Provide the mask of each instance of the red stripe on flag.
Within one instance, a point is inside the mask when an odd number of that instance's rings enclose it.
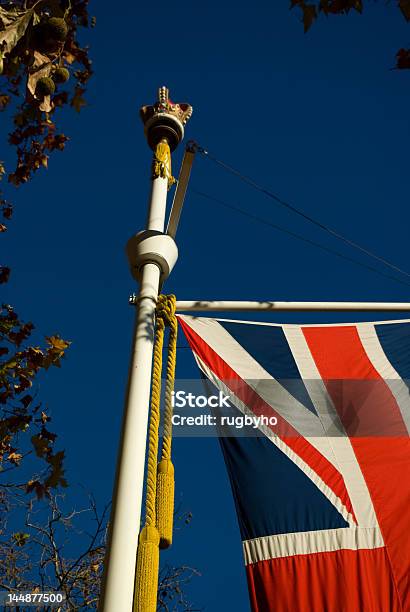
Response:
[[[410,559],[410,442],[399,408],[388,386],[375,369],[362,346],[357,330],[354,326],[337,327],[304,327],[303,332],[314,360],[331,396],[343,424],[350,437],[353,448],[367,484],[383,536],[391,566],[391,570],[400,596],[403,610],[410,610],[410,586],[409,581]],[[362,384],[359,379],[366,381]]]
[[[400,612],[401,608],[392,578],[385,547],[371,550],[343,550],[305,555],[298,555],[267,560],[248,565],[246,569],[252,610],[258,612]]]
[[[273,432],[306,463],[335,494],[357,523],[353,508],[342,476],[336,468],[268,404],[203,340],[183,319],[179,318],[179,322],[189,343],[191,348],[213,373],[257,416],[266,415],[275,415],[278,419],[278,427],[270,427]]]

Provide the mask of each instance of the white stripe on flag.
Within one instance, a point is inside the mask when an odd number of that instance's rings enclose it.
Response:
[[[341,550],[377,549],[385,546],[378,529],[372,528],[351,527],[345,528],[302,532],[274,535],[243,541],[244,556],[246,565],[266,560],[298,555],[331,552]]]
[[[375,327],[371,324],[363,324],[358,326],[358,333],[363,347],[369,359],[379,374],[388,386],[397,403],[408,432],[410,433],[410,402],[409,389],[387,358],[380,343]]]
[[[358,525],[362,527],[379,528],[377,519],[368,489],[350,441],[345,432],[331,398],[317,368],[301,328],[283,325],[284,331],[301,376],[315,408],[326,429],[329,428],[329,440],[335,456],[335,461],[337,468],[342,475],[358,521]]]

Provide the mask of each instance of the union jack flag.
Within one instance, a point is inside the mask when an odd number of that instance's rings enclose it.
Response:
[[[282,325],[179,316],[179,320],[199,366],[209,381],[228,396],[232,408],[240,414],[278,417],[276,426],[260,424],[257,437],[253,434],[220,438],[234,497],[242,540],[252,610],[256,612],[406,612],[410,609],[410,443],[408,434],[410,423],[410,321],[396,321],[331,325]]]

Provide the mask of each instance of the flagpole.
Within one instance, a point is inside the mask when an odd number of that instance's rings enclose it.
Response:
[[[171,173],[171,151],[175,149],[184,136],[184,125],[193,112],[188,104],[174,104],[169,100],[168,91],[165,87],[160,87],[158,101],[152,106],[146,106],[141,109],[141,117],[144,123],[146,137],[149,145],[154,152],[152,168],[152,185],[148,209],[147,229],[133,236],[127,244],[127,252],[132,274],[140,282],[132,346],[132,350],[114,489],[109,532],[99,608],[103,612],[132,612],[136,558],[140,524],[146,448],[146,443],[154,337],[155,309],[159,290],[176,262],[178,253],[173,237],[164,234],[167,197],[167,191],[174,180]]]

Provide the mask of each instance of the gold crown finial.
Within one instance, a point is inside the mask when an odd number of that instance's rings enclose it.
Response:
[[[149,145],[153,150],[162,139],[166,139],[171,149],[174,150],[183,138],[184,134],[184,127],[191,116],[193,111],[192,107],[186,103],[173,103],[169,97],[169,89],[165,86],[161,86],[158,91],[158,101],[153,105],[143,106],[140,111],[140,115],[144,124],[145,132]]]

